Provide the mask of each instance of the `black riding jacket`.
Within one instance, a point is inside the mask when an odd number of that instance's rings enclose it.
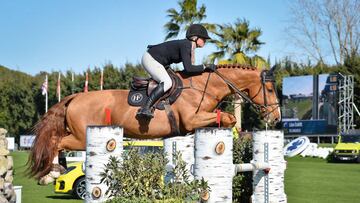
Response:
[[[191,50],[192,46],[191,41],[187,40],[188,39],[185,39],[181,40],[176,40],[170,41],[155,45],[149,45],[148,48],[148,53],[157,61],[165,67],[173,63],[178,63],[183,62],[184,70],[190,73],[196,73],[203,72],[203,69],[204,71],[203,65],[192,65],[191,62]]]

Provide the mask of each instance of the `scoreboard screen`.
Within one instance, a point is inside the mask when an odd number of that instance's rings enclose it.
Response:
[[[337,103],[338,79],[337,75],[331,74],[322,74],[320,75],[314,75],[290,77],[283,78],[282,114],[282,123],[285,134],[337,134]]]

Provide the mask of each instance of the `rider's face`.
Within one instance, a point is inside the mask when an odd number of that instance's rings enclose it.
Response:
[[[196,42],[197,43],[197,47],[201,47],[200,48],[204,47],[206,40],[207,39],[199,38],[198,38]]]

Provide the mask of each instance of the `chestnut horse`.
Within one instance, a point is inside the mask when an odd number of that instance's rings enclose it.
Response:
[[[61,101],[53,106],[49,110],[35,126],[33,131],[36,135],[29,159],[29,167],[31,176],[38,178],[40,184],[46,184],[51,182],[60,175],[57,161],[58,153],[62,150],[86,150],[86,126],[91,125],[105,125],[105,109],[112,109],[111,117],[112,125],[119,125],[123,127],[126,137],[143,139],[162,138],[171,136],[171,126],[165,111],[155,110],[153,119],[149,120],[139,119],[135,117],[138,107],[130,106],[127,99],[130,90],[105,90],[74,94],[66,97]],[[222,99],[231,94],[238,93],[246,100],[253,103],[259,110],[266,122],[273,124],[280,120],[280,109],[273,81],[272,71],[262,71],[250,66],[234,64],[235,65],[219,65],[214,73],[206,72],[194,76],[190,76],[177,72],[184,85],[182,93],[171,107],[181,134],[192,132],[197,128],[216,125],[217,115],[214,110]],[[235,117],[231,114],[222,111],[220,120],[223,127],[233,127],[236,122]]]

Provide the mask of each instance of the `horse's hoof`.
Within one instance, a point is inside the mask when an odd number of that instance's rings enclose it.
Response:
[[[58,164],[54,164],[52,170],[52,172],[60,172],[60,174],[64,174],[66,170],[62,165]],[[55,178],[57,178],[56,176]]]
[[[235,125],[237,122],[236,117],[232,115],[230,124],[231,126],[235,126]]]
[[[38,185],[47,185],[54,182],[56,180],[49,174],[47,175],[46,175],[41,178],[40,179],[38,183]]]
[[[48,174],[54,179],[56,179],[61,175],[60,171],[52,171]]]
[[[237,121],[235,116],[231,114],[227,114],[226,117],[224,116],[222,124],[224,127],[233,127],[236,123]]]
[[[38,183],[40,185],[47,185],[54,182],[56,178],[57,178],[61,175],[60,172],[61,171],[50,171],[49,174],[45,175],[46,176],[41,177]]]

